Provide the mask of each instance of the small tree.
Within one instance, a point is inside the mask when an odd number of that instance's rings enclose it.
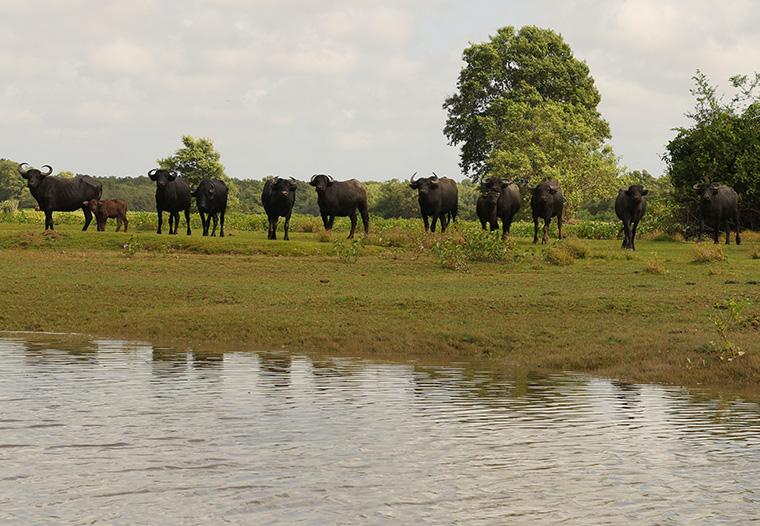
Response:
[[[182,139],[183,147],[179,149],[172,155],[157,161],[161,168],[175,170],[183,175],[193,189],[204,179],[219,179],[225,182],[229,189],[229,207],[236,210],[239,206],[238,193],[234,180],[228,177],[220,160],[221,156],[216,150],[211,139],[205,138],[196,138],[186,134]]]
[[[0,159],[0,201],[13,200],[15,201],[19,199],[26,184],[26,181],[20,175],[18,171],[18,163],[7,159]]]

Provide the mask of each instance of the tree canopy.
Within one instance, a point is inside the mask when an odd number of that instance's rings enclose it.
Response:
[[[669,142],[664,156],[674,188],[677,201],[682,205],[694,207],[696,202],[692,189],[693,184],[705,182],[720,182],[732,186],[741,196],[740,208],[744,211],[745,222],[757,226],[760,222],[760,99],[755,92],[760,82],[760,73],[753,76],[737,75],[729,80],[736,94],[727,102],[724,96],[719,96],[717,87],[713,86],[704,73],[698,71],[693,78],[695,86],[691,91],[696,101],[694,110],[686,115],[693,121],[692,126],[677,128],[675,137]]]
[[[451,145],[461,145],[460,165],[464,173],[475,181],[491,175],[512,179],[525,179],[533,183],[545,178],[556,178],[563,186],[571,209],[590,199],[604,197],[616,190],[618,173],[617,160],[606,141],[610,138],[609,126],[597,110],[600,96],[586,64],[574,57],[571,49],[557,32],[527,25],[518,31],[511,25],[498,30],[488,41],[470,45],[463,52],[464,66],[459,75],[456,93],[443,102],[448,114],[444,132]]]
[[[182,139],[183,147],[179,149],[172,155],[157,161],[161,168],[175,170],[184,176],[193,189],[204,179],[220,179],[228,185],[229,191],[229,205],[233,210],[239,206],[238,191],[234,181],[228,177],[221,162],[221,155],[217,152],[211,139],[205,138],[196,138],[186,134]]]

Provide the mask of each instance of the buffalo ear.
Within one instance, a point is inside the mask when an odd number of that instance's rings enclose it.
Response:
[[[716,195],[718,192],[719,188],[715,186],[714,185],[711,189],[711,193],[714,195]]]
[[[288,184],[289,188],[291,191],[295,191],[297,189],[297,185],[295,182],[289,181]]]
[[[643,189],[641,193],[641,195],[646,196],[648,195],[649,191],[648,189]]]
[[[316,187],[316,182],[313,180],[312,179],[309,183],[309,185]]]
[[[632,196],[631,191],[630,189],[622,189],[620,190],[626,194],[626,195],[630,197]]]
[[[556,194],[557,190],[555,187],[550,186],[549,188],[549,192],[552,194]]]
[[[431,186],[435,186],[435,187],[439,186],[439,182],[441,182],[437,179],[431,179],[430,182]]]
[[[89,201],[83,201],[83,206],[89,206]]]
[[[170,181],[174,181],[178,175],[176,171],[172,170],[170,170],[167,179]]]
[[[409,186],[412,189],[417,189],[418,187],[418,183],[416,182],[412,182],[414,183],[410,183]]]
[[[328,180],[327,182],[327,186],[331,186],[333,185],[335,181],[331,180]]]

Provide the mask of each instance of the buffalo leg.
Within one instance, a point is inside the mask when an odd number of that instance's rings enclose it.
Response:
[[[85,218],[85,223],[83,228],[82,231],[86,231],[88,228],[92,220],[93,216],[92,211],[88,208],[90,207],[83,207],[83,210]]]
[[[507,237],[511,224],[510,225],[510,220],[505,217],[502,217],[502,231],[501,240],[505,240]],[[498,228],[498,221],[496,224],[497,230]]]
[[[202,231],[202,236],[207,236],[208,234],[208,228],[206,224],[206,214],[203,212],[199,212],[201,222],[203,233]]]
[[[534,233],[533,244],[537,244],[538,242],[538,217],[534,215],[533,219],[534,225]]]
[[[731,225],[728,219],[726,218],[725,222],[725,226],[726,240],[725,244],[728,245],[730,244],[731,226]]]
[[[430,230],[431,232],[435,232],[438,219],[438,215],[437,214],[433,214],[432,216],[432,220]]]
[[[224,230],[225,214],[225,210],[223,210],[220,215],[220,237],[225,237]]]
[[[557,215],[558,235],[558,239],[563,239],[562,231],[563,221],[562,217],[562,213],[561,212]]]
[[[321,213],[321,216],[323,221],[323,225],[325,229],[325,230],[329,231],[331,228],[329,221],[329,215],[325,213]]]
[[[631,232],[630,241],[630,248],[635,251],[635,241],[637,229],[639,222],[640,221],[635,221],[633,224]]]
[[[122,224],[122,217],[119,215],[117,215],[116,218],[116,232],[119,232],[121,228]]]
[[[174,212],[170,211],[168,214],[169,218],[169,235],[173,235],[175,233],[174,230]]]
[[[128,226],[128,220],[126,214],[125,214],[122,219],[124,229],[122,230],[125,232],[127,232]]]
[[[486,229],[486,220],[481,218],[480,221],[482,229],[483,230],[485,231]]]
[[[291,215],[291,213],[289,213],[285,216],[284,227],[284,240],[289,240],[289,226]]]
[[[623,220],[624,238],[622,245],[622,249],[626,249],[630,248],[629,245],[631,236],[631,232],[630,225],[628,221],[629,220]]]
[[[279,220],[279,216],[274,216],[270,221],[270,239],[272,240],[276,240],[276,235],[277,227]]]
[[[186,235],[191,235],[190,216],[190,210],[188,207],[184,212],[185,219],[186,225]],[[179,213],[177,213],[177,226],[179,222]]]
[[[430,230],[429,219],[428,221],[428,216],[424,214],[422,214],[422,216],[425,232],[427,232]]]
[[[332,230],[336,216],[334,215],[330,215],[328,220],[329,230]]]
[[[368,235],[369,229],[369,219],[368,208],[365,206],[361,206],[360,205],[359,210],[362,220],[365,236]]]
[[[441,233],[445,232],[448,225],[447,216],[447,214],[442,214],[439,216],[441,227]]]
[[[713,238],[714,244],[718,244],[719,243],[719,239],[720,229],[721,226],[719,221],[715,221],[713,225]]]
[[[551,217],[549,217],[544,219],[543,235],[542,240],[542,244],[546,244],[548,242],[549,234],[549,230],[551,221]]]
[[[211,233],[211,237],[215,237],[216,236],[216,232],[218,225],[218,213],[217,215],[216,213],[212,215],[213,221],[213,229]]]
[[[357,224],[357,215],[355,210],[354,209],[349,216],[351,223],[351,227],[348,239],[353,239],[355,231]]]
[[[54,230],[52,215],[52,210],[45,210],[45,230]]]
[[[162,226],[163,218],[162,211],[163,210],[159,209],[157,211],[158,221],[157,234],[161,234],[162,232]]]

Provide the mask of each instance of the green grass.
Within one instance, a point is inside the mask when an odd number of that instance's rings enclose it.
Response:
[[[467,255],[474,245],[472,226],[463,225],[444,235],[422,233],[419,222],[390,223],[354,245],[318,241],[319,233],[293,232],[289,242],[266,240],[266,232],[231,229],[226,239],[149,233],[81,232],[76,225],[61,225],[54,233],[42,234],[40,225],[0,224],[0,330],[61,331],[152,341],[157,344],[222,349],[259,349],[282,348],[379,357],[391,356],[483,359],[509,367],[554,370],[568,369],[638,381],[707,386],[760,393],[760,334],[757,323],[739,323],[730,339],[747,352],[729,363],[699,350],[718,337],[710,317],[731,297],[752,302],[745,312],[748,320],[760,320],[760,267],[752,255],[758,250],[758,236],[747,235],[745,245],[725,247],[726,260],[695,264],[692,243],[639,240],[635,254],[619,249],[620,240],[555,241],[547,248],[561,251],[567,266],[547,262],[545,249],[520,236],[506,246],[508,257],[485,263]],[[436,241],[462,245],[468,272],[443,268],[433,251]],[[646,270],[651,260],[668,272]],[[477,238],[477,243],[492,244],[491,238]],[[343,233],[332,237],[342,243]]]

